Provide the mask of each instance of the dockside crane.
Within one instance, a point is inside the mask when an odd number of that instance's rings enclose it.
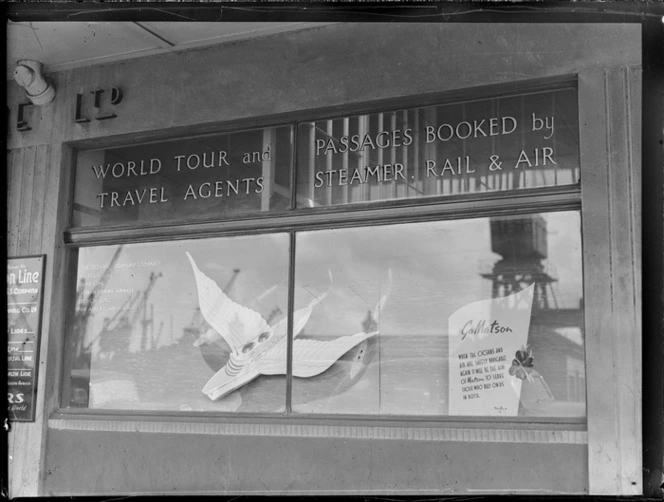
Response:
[[[110,279],[111,274],[123,248],[123,245],[119,245],[109,263],[95,285],[85,298],[85,281],[83,278],[77,293],[77,306],[73,328],[74,335],[72,339],[74,346],[72,352],[75,358],[72,368],[89,368],[90,362],[90,350],[91,344],[85,345],[85,337],[87,330],[89,320],[92,315],[92,309],[95,302]]]

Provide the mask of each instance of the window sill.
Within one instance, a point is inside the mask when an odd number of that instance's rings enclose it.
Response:
[[[402,417],[389,419],[336,417],[232,417],[212,417],[128,415],[97,415],[90,413],[59,413],[48,420],[48,428],[58,430],[107,432],[132,432],[166,434],[201,434],[215,436],[267,436],[313,438],[425,441],[430,442],[471,442],[588,444],[586,422],[577,419],[534,421],[532,417],[521,417],[502,420],[468,417],[472,420],[456,417],[444,422],[422,421],[420,417],[406,421]]]

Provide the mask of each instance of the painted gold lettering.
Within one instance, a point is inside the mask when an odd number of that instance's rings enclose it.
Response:
[[[184,200],[187,200],[189,196],[193,197],[194,201],[195,200],[197,199],[193,186],[190,184],[187,189],[184,198]]]
[[[394,175],[395,181],[400,177],[404,180],[406,179],[405,175],[403,173],[404,168],[403,164],[399,163],[395,163],[394,165],[395,171]]]
[[[225,151],[219,151],[219,158],[218,165],[221,166],[223,161],[223,163],[227,166],[230,166],[230,164],[227,159],[227,152]]]
[[[149,193],[149,203],[151,204],[156,203],[158,202],[157,198],[158,194],[158,189],[156,188],[150,188]]]
[[[436,139],[436,134],[434,126],[426,126],[425,130],[426,132],[426,144],[431,143],[435,141]]]
[[[235,180],[235,185],[230,181],[226,181],[227,187],[227,195],[229,195],[229,197],[232,190],[237,196],[239,193],[239,180]]]
[[[400,147],[402,143],[401,140],[401,134],[402,134],[401,130],[394,130],[393,132],[392,130],[391,141],[391,146],[392,146],[396,148]]]
[[[222,197],[223,195],[223,181],[216,181],[215,184],[214,196],[215,198]]]
[[[426,177],[437,176],[435,169],[436,165],[436,161],[428,159],[430,160],[426,160]]]
[[[131,191],[128,191],[126,194],[125,198],[122,205],[125,206],[126,206],[128,202],[131,202],[131,205],[135,205],[135,202],[132,195]]]
[[[110,168],[110,164],[107,164],[105,170],[103,165],[97,165],[99,166],[93,165],[91,166],[98,180],[100,177],[104,180]]]
[[[521,163],[523,162],[527,163],[528,167],[532,167],[532,164],[525,151],[526,150],[521,150],[519,156],[519,157],[515,166],[515,169],[519,168]]]
[[[135,176],[139,176],[138,175],[135,170],[136,164],[134,161],[129,161],[128,160],[127,165],[128,176],[132,174]]]
[[[181,168],[181,162],[185,157],[185,155],[177,155],[179,156],[174,156],[174,160],[175,158],[177,162],[176,170],[179,172]]]
[[[320,171],[318,171],[315,176],[316,180],[314,183],[314,188],[319,188],[323,186],[324,182],[323,175],[324,177],[324,172]]]
[[[364,149],[368,147],[371,147],[371,149],[375,149],[376,147],[370,135],[366,134],[362,142],[361,149]]]
[[[325,171],[325,175],[327,178],[327,185],[329,188],[332,184],[332,178],[333,176],[336,172],[336,170]]]
[[[451,125],[447,124],[443,124],[438,128],[437,132],[437,136],[439,140],[444,141],[448,141],[452,138],[454,137],[454,130]],[[443,136],[441,130],[442,132],[443,128],[447,128],[449,130],[449,134],[445,137]]]
[[[326,143],[324,139],[317,139],[316,142],[316,154],[317,156],[320,155],[321,150],[325,147],[325,143]]]
[[[486,121],[487,120],[483,119],[478,123],[476,119],[473,122],[473,135],[476,139],[477,138],[479,133],[484,137],[488,136],[487,135],[482,128]]]
[[[108,193],[100,193],[95,196],[98,198],[100,198],[100,208],[103,208],[104,206],[104,200]]]
[[[251,192],[249,191],[250,183],[256,180],[255,179],[255,178],[251,177],[253,178],[246,178],[242,179],[242,183],[246,184],[245,185],[245,194],[247,195]]]
[[[199,186],[198,193],[199,197],[204,198],[209,198],[211,195],[211,183],[207,182],[205,183],[204,183]]]
[[[203,167],[207,168],[214,167],[214,157],[212,153],[211,152],[209,153],[205,152],[204,154],[203,152],[202,159]],[[208,154],[209,156],[209,162],[208,159]]]
[[[152,158],[154,159],[150,159],[150,174],[154,174],[158,173],[161,169],[161,163],[160,159],[156,158]]]
[[[196,154],[192,154],[187,157],[187,166],[190,170],[194,170],[198,168],[200,164],[200,157]],[[192,164],[192,159],[195,159],[195,163]]]
[[[455,173],[454,169],[449,159],[447,158],[446,157],[444,165],[441,171],[441,176],[445,174],[446,170],[448,170],[448,168],[453,176]]]
[[[376,145],[380,148],[385,148],[389,146],[390,146],[389,133],[388,131],[383,131],[376,136]]]
[[[351,145],[350,150],[351,152],[355,152],[359,150],[360,148],[360,139],[359,135],[353,135],[351,138]]]
[[[489,135],[491,136],[495,136],[499,134],[499,122],[498,118],[490,118],[489,121]]]
[[[342,136],[339,141],[341,145],[340,149],[339,147],[338,149],[339,153],[345,153],[348,151],[349,147],[349,140],[348,136]]]
[[[111,171],[112,171],[112,176],[116,178],[121,178],[124,174],[125,166],[121,163],[119,162],[114,164]],[[116,171],[116,169],[119,165],[120,169]]]
[[[408,128],[403,131],[404,138],[403,145],[404,146],[408,146],[413,143],[412,129]]]
[[[370,176],[376,176],[379,182],[380,180],[381,182],[380,171],[380,166],[371,167],[367,166],[365,170],[366,175],[365,179],[365,183],[367,181]]]
[[[146,189],[141,190],[143,191],[136,190],[134,191],[139,204],[141,204],[144,198],[146,193]]]
[[[502,134],[510,134],[516,130],[517,126],[517,122],[515,118],[510,116],[507,116],[502,118]],[[508,122],[512,122],[511,123],[512,128],[509,130],[507,130],[507,126]]]
[[[543,164],[547,166],[547,159],[553,164],[557,164],[557,162],[552,158],[553,152],[553,148],[549,147],[544,147],[543,150]]]
[[[383,177],[383,181],[392,181],[392,165],[390,164],[384,164],[383,167],[382,171]]]
[[[360,170],[359,169],[355,169],[351,178],[349,182],[349,184],[353,184],[357,180],[358,183],[361,184],[365,182],[362,178],[362,174]]]
[[[472,127],[470,123],[465,121],[458,123],[455,130],[456,134],[459,139],[466,139],[470,137],[472,133]],[[467,128],[467,133],[464,135],[461,134],[460,129],[463,126]]]

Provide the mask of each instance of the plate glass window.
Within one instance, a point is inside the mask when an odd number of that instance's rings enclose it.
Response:
[[[302,305],[313,295],[326,294],[294,343],[293,368],[295,377],[308,377],[312,359],[336,360],[327,372],[311,378],[293,379],[293,409],[300,413],[585,417],[583,310],[580,223],[579,212],[558,212],[495,218],[483,218],[307,232],[297,235],[296,290],[302,293]],[[350,347],[341,358],[333,346]]]
[[[78,253],[78,291],[74,316],[70,395],[70,406],[98,409],[200,411],[283,411],[285,404],[285,378],[268,375],[259,378],[258,359],[265,365],[272,364],[273,373],[285,375],[288,244],[288,234],[268,234],[260,236],[219,238],[143,244],[132,244],[81,248]]]

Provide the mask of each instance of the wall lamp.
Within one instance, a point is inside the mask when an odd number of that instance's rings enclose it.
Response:
[[[47,82],[42,74],[42,63],[32,60],[18,60],[14,74],[14,78],[19,85],[25,89],[27,96],[34,105],[45,105],[49,103],[54,99],[56,92],[53,86]]]

